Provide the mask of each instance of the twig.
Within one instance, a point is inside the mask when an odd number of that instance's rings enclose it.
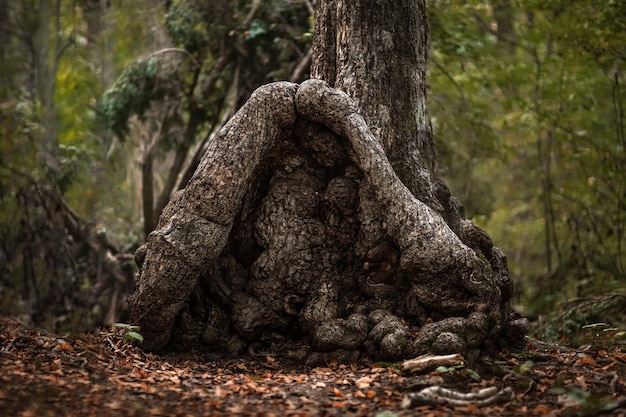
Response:
[[[310,66],[312,55],[312,48],[309,48],[305,56],[304,55],[295,68],[290,78],[290,82],[297,82],[301,79],[302,75]]]
[[[608,374],[612,376],[611,382],[609,384],[609,393],[611,394],[615,394],[616,390],[616,385],[619,379],[617,372],[611,372],[613,373]]]
[[[439,366],[449,366],[458,365],[462,363],[464,359],[462,355],[458,354],[444,355],[429,355],[425,355],[412,359],[404,361],[401,366],[402,370],[406,371],[410,371],[414,373],[420,372],[422,373],[427,372],[436,368]]]
[[[308,0],[304,0],[304,1],[309,12],[312,17],[314,14],[314,8],[312,3]]]
[[[401,408],[409,408],[417,404],[446,405],[461,406],[471,404],[478,406],[490,405],[499,402],[503,402],[511,400],[514,396],[514,391],[509,387],[499,390],[495,387],[490,387],[482,389],[476,392],[464,393],[439,386],[430,386],[416,393],[410,393],[405,396],[401,404]]]
[[[148,55],[147,54],[146,60],[160,54],[171,53],[179,53],[187,56],[193,63],[197,68],[201,68],[200,64],[194,56],[188,51],[184,49],[180,48],[164,48],[153,52]]]
[[[430,57],[430,59],[439,70],[453,83],[460,95],[462,102],[465,107],[466,104],[466,99],[464,95],[464,93],[461,87],[454,78],[437,60],[432,57]]]
[[[242,24],[243,28],[249,26],[259,8],[261,4],[261,0],[255,0],[251,6],[251,8],[248,14],[244,20]]]

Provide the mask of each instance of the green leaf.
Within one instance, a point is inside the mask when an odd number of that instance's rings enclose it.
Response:
[[[534,363],[534,362],[529,360],[521,364],[519,364],[513,368],[513,371],[523,375],[527,373],[533,369]]]
[[[140,326],[127,324],[125,323],[116,323],[112,326],[115,327],[122,328],[131,331],[138,331],[140,330]]]
[[[246,37],[247,40],[252,39],[253,39],[266,33],[266,30],[262,22],[258,20],[254,20],[251,24],[249,29],[248,34]]]
[[[467,368],[466,371],[471,378],[476,381],[480,381],[481,379],[480,375],[475,371],[469,368]]]
[[[129,340],[136,340],[140,342],[140,343],[143,342],[144,339],[142,335],[136,332],[132,331],[126,333],[125,338]]]

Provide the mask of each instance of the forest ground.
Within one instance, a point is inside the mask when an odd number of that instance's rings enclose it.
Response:
[[[55,335],[31,329],[15,318],[0,318],[0,415],[9,416],[208,416],[235,415],[286,416],[367,416],[386,417],[415,415],[428,416],[494,415],[503,416],[540,416],[559,415],[584,416],[605,415],[626,416],[626,354],[618,350],[571,350],[530,340],[525,350],[517,353],[504,352],[489,364],[470,369],[467,365],[445,366],[419,374],[402,370],[400,364],[370,363],[348,365],[333,363],[314,368],[296,364],[284,364],[272,356],[217,360],[207,355],[156,355],[144,352],[125,338],[125,329],[105,328],[79,335]],[[446,400],[419,400],[415,393],[436,386],[471,395],[471,401],[463,401],[464,396],[455,394]],[[489,387],[501,394],[492,398],[492,403],[476,394]]]

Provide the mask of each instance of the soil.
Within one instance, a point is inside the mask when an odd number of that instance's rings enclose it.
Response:
[[[166,355],[160,356],[145,352],[129,340],[125,329],[113,327],[78,335],[56,335],[29,328],[15,318],[0,318],[0,415],[9,416],[209,416],[236,415],[283,416],[475,416],[481,415],[514,416],[584,416],[605,415],[626,416],[626,354],[617,349],[613,351],[602,349],[573,350],[528,339],[526,349],[520,352],[502,352],[498,357],[471,367],[466,363],[438,367],[427,372],[417,373],[402,370],[401,363],[375,363],[341,364],[332,361],[321,368],[281,362],[281,358],[265,355],[226,359],[204,354]],[[430,400],[415,394],[430,386],[450,389],[454,392],[448,399]],[[502,394],[487,402],[479,393],[490,387]]]

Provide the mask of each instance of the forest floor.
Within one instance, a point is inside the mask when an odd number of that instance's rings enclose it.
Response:
[[[518,354],[506,353],[478,369],[470,369],[463,363],[451,366],[440,366],[428,372],[412,373],[402,370],[401,364],[371,363],[348,365],[334,363],[314,368],[282,363],[272,356],[211,361],[209,357],[200,355],[176,355],[162,356],[146,353],[126,340],[124,329],[110,328],[73,336],[60,336],[30,329],[13,318],[0,318],[0,415],[9,416],[208,416],[235,415],[284,416],[449,416],[477,415],[524,416],[566,415],[577,416],[612,415],[626,416],[626,352],[601,350],[570,350],[529,340],[526,350]]]

